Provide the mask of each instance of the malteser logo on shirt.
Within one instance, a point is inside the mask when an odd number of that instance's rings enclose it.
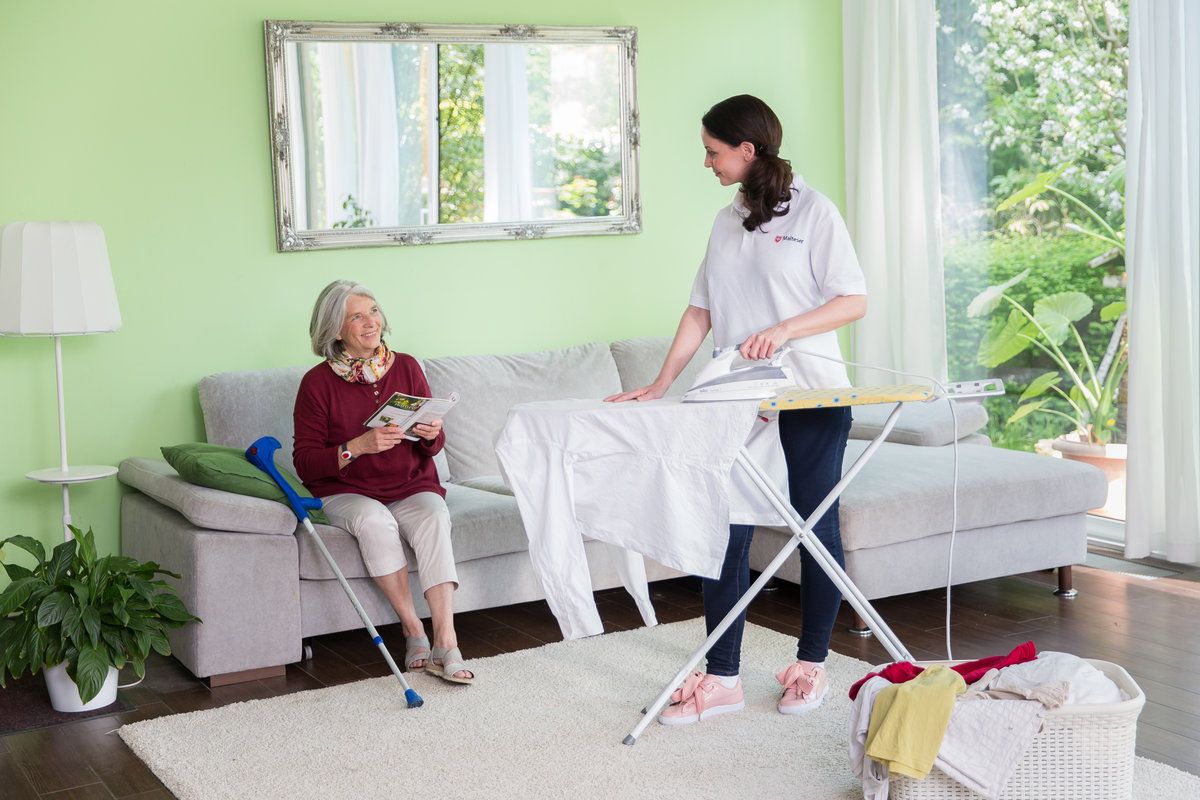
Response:
[[[788,241],[803,244],[804,239],[789,235],[778,235],[774,237],[775,243],[778,244],[784,241]]]

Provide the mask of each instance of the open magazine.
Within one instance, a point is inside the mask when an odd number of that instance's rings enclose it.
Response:
[[[385,401],[364,423],[364,427],[373,428],[391,425],[403,428],[406,432],[405,438],[416,442],[420,438],[409,432],[413,426],[443,418],[459,400],[459,393],[453,392],[446,398],[428,398],[412,396],[397,392]]]

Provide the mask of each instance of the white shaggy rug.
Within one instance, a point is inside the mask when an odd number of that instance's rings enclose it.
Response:
[[[794,653],[794,639],[755,625],[747,625],[743,655],[747,710],[679,729],[652,724],[632,748],[620,743],[639,715],[704,636],[701,619],[547,646],[475,661],[481,678],[474,687],[456,687],[419,673],[412,682],[427,704],[421,709],[407,710],[397,681],[389,677],[129,724],[119,729],[122,738],[180,800],[267,798],[418,798],[422,800],[539,798],[769,798],[854,800],[862,794],[847,765],[846,730],[849,703],[844,690],[867,670],[867,663],[832,653],[828,664],[834,690],[821,708],[804,718],[786,717],[775,712],[777,689],[772,673]],[[1200,778],[1139,757],[1134,796],[1140,800],[1200,796]]]

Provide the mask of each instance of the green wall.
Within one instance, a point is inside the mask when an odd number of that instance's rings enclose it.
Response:
[[[622,337],[672,334],[703,250],[714,212],[732,197],[703,167],[698,118],[712,103],[734,93],[755,93],[773,106],[785,125],[784,153],[811,184],[842,202],[841,2],[834,0],[770,0],[746,8],[714,0],[621,0],[586,5],[538,0],[466,0],[441,6],[380,0],[209,0],[184,3],[177,0],[4,0],[0,15],[0,222],[46,219],[93,220],[105,230],[124,324],[117,334],[68,338],[63,344],[71,462],[115,465],[128,455],[156,456],[159,445],[203,439],[195,386],[208,373],[310,363],[306,324],[315,293],[332,278],[354,278],[374,288],[393,322],[391,344],[419,356],[526,351]],[[645,232],[636,235],[288,253],[275,252],[262,27],[265,18],[637,26],[639,30],[638,86],[642,128],[641,171]],[[22,532],[52,543],[60,540],[60,493],[23,477],[26,472],[59,463],[52,341],[3,337],[0,341],[0,537]],[[94,526],[102,549],[118,549],[120,484],[111,478],[71,491],[76,524]]]

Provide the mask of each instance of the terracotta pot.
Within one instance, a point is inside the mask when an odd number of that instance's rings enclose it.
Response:
[[[1101,508],[1093,509],[1090,513],[1124,522],[1126,501],[1126,466],[1127,446],[1123,444],[1095,444],[1081,440],[1079,433],[1075,431],[1053,439],[1052,447],[1066,458],[1091,464],[1101,469],[1108,480],[1108,494],[1106,503]]]

